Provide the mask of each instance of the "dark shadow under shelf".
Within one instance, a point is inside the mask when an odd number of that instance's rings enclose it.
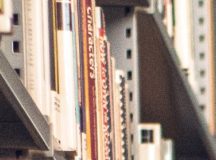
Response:
[[[0,149],[31,149],[48,150],[50,146],[50,129],[48,124],[46,120],[37,107],[16,74],[16,73],[11,67],[1,51],[0,52]]]

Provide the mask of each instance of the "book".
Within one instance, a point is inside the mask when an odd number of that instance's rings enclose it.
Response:
[[[100,132],[98,132],[98,137],[100,140],[100,142],[98,142],[98,145],[101,145],[100,148],[102,159],[112,159],[112,153],[111,132],[111,111],[110,90],[110,76],[108,56],[108,48],[109,46],[107,41],[101,36],[102,37],[99,37],[97,41],[98,47],[98,66],[97,64],[98,70],[98,98],[98,110],[97,108],[98,114],[98,119],[100,120],[98,123],[98,131],[100,128]]]
[[[120,79],[119,77],[121,73],[124,74],[124,72],[122,71],[116,70],[114,74],[114,83],[113,87],[114,99],[114,111],[113,115],[114,123],[114,142],[115,157],[113,158],[118,159],[123,159],[122,154],[122,148],[121,135],[122,131],[121,130],[121,126],[120,121],[121,123],[120,108],[120,91],[119,87]]]
[[[73,62],[74,72],[73,72],[75,79],[74,83],[75,89],[75,99],[76,115],[77,133],[77,153],[76,157],[77,159],[81,159],[82,157],[82,153],[81,148],[82,150],[81,137],[82,133],[81,132],[81,110],[79,98],[79,79],[80,75],[78,66],[79,67],[80,66],[79,61],[79,55],[80,50],[79,43],[79,23],[78,19],[79,14],[78,9],[79,2],[75,0],[73,0],[72,3],[72,29],[74,33],[73,35],[74,57],[74,64]]]
[[[57,49],[58,55],[58,59],[59,81],[59,94],[60,98],[61,116],[61,144],[62,150],[67,151],[73,151],[77,150],[77,135],[76,128],[77,130],[76,117],[76,104],[77,100],[76,91],[77,93],[76,84],[77,80],[76,73],[76,53],[74,48],[73,35],[74,33],[72,27],[72,2],[69,0],[56,0],[56,17],[55,15],[56,21]]]
[[[51,114],[51,120],[53,124],[52,127],[52,135],[54,143],[54,148],[57,150],[61,150],[60,143],[61,145],[61,129],[60,131],[61,122],[60,124],[61,114],[60,100],[59,93],[59,80],[58,61],[57,41],[56,22],[56,18],[55,20],[56,12],[56,5],[55,0],[49,0],[49,24],[50,32],[49,30],[50,48],[50,92],[51,102],[50,106]]]
[[[40,110],[42,114],[47,115],[46,110],[47,112],[46,105],[46,100],[49,101],[49,97],[45,97],[47,96],[46,85],[46,81],[50,81],[47,78],[45,71],[47,67],[48,62],[46,61],[49,60],[43,56],[47,54],[48,54],[47,51],[44,46],[47,46],[49,49],[49,44],[46,38],[48,34],[44,32],[48,30],[49,29],[45,29],[44,23],[48,20],[44,17],[44,11],[43,9],[44,1],[38,0],[39,1],[29,0],[24,0],[23,2],[24,20],[24,26],[23,24],[24,30],[24,79],[24,84],[32,97],[34,101]]]
[[[128,138],[129,134],[128,130],[129,124],[128,115],[129,109],[127,101],[127,85],[124,72],[120,70],[116,70],[115,73],[114,98],[114,117],[115,141],[115,159],[129,159],[130,152],[129,149],[129,142]]]
[[[116,159],[116,154],[115,143],[116,145],[115,138],[116,135],[115,130],[115,108],[116,110],[115,106],[116,102],[115,104],[115,93],[116,89],[115,76],[116,66],[115,62],[115,58],[111,56],[109,59],[110,61],[109,65],[110,63],[110,93],[111,107],[110,111],[111,115],[111,126],[112,130],[111,132],[112,154],[113,159]]]
[[[96,89],[95,80],[96,76],[95,59],[96,50],[95,49],[95,13],[94,9],[95,7],[94,0],[82,0],[81,4],[82,14],[82,31],[83,37],[82,35],[83,52],[81,53],[83,57],[83,74],[85,78],[84,81],[84,93],[85,97],[84,101],[85,107],[85,116],[84,114],[86,121],[86,131],[87,153],[87,159],[97,159],[98,154],[97,139],[97,125],[96,104]]]
[[[81,136],[81,155],[82,159],[87,159],[87,148],[86,131],[86,117],[85,98],[85,92],[84,85],[85,87],[84,76],[84,56],[83,52],[84,50],[82,42],[83,42],[83,29],[84,21],[82,17],[82,4],[83,2],[79,0],[77,0],[77,26],[78,24],[77,33],[77,48],[78,50],[77,55],[78,81],[78,86],[79,96],[78,96],[80,111],[80,118],[81,124],[80,122]]]
[[[61,151],[76,152],[80,151],[81,146],[80,127],[80,120],[78,98],[78,86],[77,63],[76,37],[75,12],[75,5],[74,1],[66,0],[50,0],[50,29],[51,27],[50,36],[50,78],[51,100],[51,105],[53,124],[53,135],[57,145],[55,149]]]

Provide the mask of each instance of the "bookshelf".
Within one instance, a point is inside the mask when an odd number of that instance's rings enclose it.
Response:
[[[216,159],[216,150],[213,137],[208,132],[196,100],[186,79],[178,65],[178,60],[170,38],[168,36],[158,13],[151,14],[143,13],[142,8],[135,8],[136,25],[132,26],[133,21],[128,21],[127,25],[135,27],[134,28],[138,32],[134,32],[137,36],[133,42],[138,41],[130,47],[136,46],[138,55],[135,62],[137,67],[127,68],[133,73],[137,73],[136,78],[141,82],[139,87],[135,88],[140,99],[134,99],[141,107],[137,110],[135,123],[144,122],[160,122],[164,129],[164,133],[165,137],[172,137],[176,142],[176,151],[178,158],[193,158],[194,155],[198,157],[200,153],[204,153],[209,159]],[[8,128],[2,133],[0,133],[0,148],[6,148],[25,149],[33,149],[46,150],[50,149],[50,127],[48,122],[40,112],[29,95],[14,71],[0,51],[0,102],[3,107],[0,108],[0,128]],[[125,7],[132,6],[149,6],[149,1],[140,0],[134,1],[130,0],[124,1],[118,0],[114,1],[102,0],[97,0],[96,4],[99,6]],[[122,56],[116,58],[119,68],[123,69],[127,66],[128,62],[122,60]],[[55,153],[53,158],[60,157],[56,159],[64,159],[65,155]],[[11,136],[11,130],[17,133]],[[131,152],[136,155],[136,150]],[[140,69],[141,66],[147,70]],[[127,42],[129,46],[131,42]],[[143,29],[147,32],[142,32]],[[132,130],[135,125],[132,125]],[[120,8],[122,9],[124,13],[124,8]]]

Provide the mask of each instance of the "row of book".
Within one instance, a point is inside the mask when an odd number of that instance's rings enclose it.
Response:
[[[113,159],[129,159],[130,154],[129,123],[128,89],[125,75],[123,71],[116,70],[115,61],[110,52],[110,44],[106,36],[105,21],[103,10],[99,7],[95,7],[95,0],[19,0],[22,4],[20,10],[20,22],[13,27],[21,27],[19,31],[23,32],[22,53],[18,54],[23,54],[24,70],[20,78],[40,110],[42,114],[48,117],[48,123],[51,125],[53,150],[69,152],[75,152],[75,159],[81,159],[85,160],[90,159],[94,160]],[[3,0],[4,4],[9,0]],[[12,32],[17,31],[12,28]]]

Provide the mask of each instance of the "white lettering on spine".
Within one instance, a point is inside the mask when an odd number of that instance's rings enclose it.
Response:
[[[89,74],[90,78],[94,79],[95,77],[95,64],[94,49],[94,41],[93,26],[93,22],[92,11],[91,7],[88,7],[87,10],[87,28],[88,40],[87,38],[88,42],[88,48],[89,64],[89,70],[90,68]]]

